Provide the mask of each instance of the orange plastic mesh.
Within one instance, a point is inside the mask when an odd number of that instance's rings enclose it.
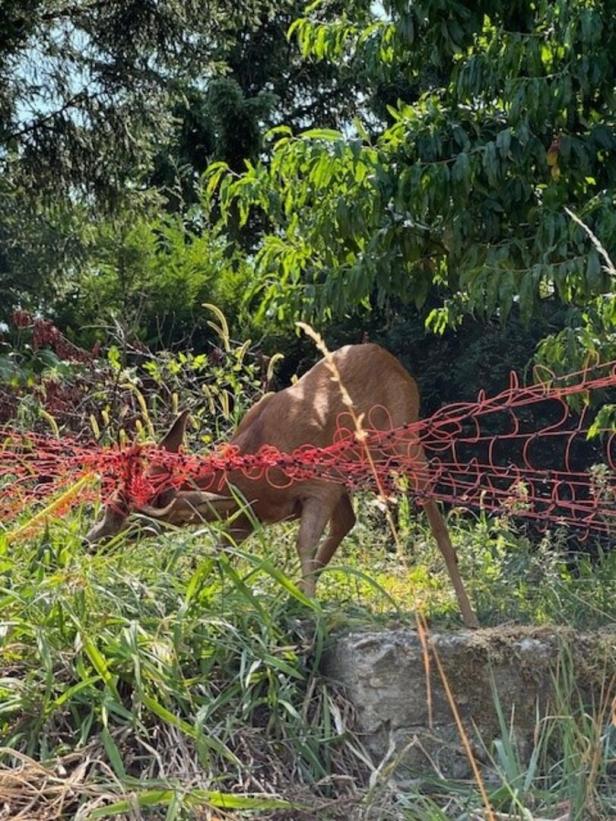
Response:
[[[546,373],[541,382],[524,388],[512,372],[508,388],[492,398],[481,392],[475,402],[449,404],[425,419],[397,429],[382,423],[383,409],[379,408],[380,427],[373,426],[371,418],[363,420],[365,438],[358,438],[350,415],[340,416],[335,440],[325,449],[306,445],[286,454],[269,445],[252,454],[243,454],[228,444],[208,454],[171,454],[153,445],[103,447],[66,437],[61,439],[22,432],[6,426],[0,429],[0,517],[5,524],[31,506],[44,503],[89,473],[100,475],[103,500],[108,500],[119,490],[128,507],[137,508],[154,500],[161,490],[195,483],[204,490],[220,491],[221,479],[242,473],[247,479],[281,488],[303,480],[317,479],[345,484],[349,489],[366,488],[389,492],[401,487],[420,502],[429,496],[462,507],[480,509],[579,528],[582,535],[616,533],[616,430],[603,429],[599,438],[588,443],[589,403],[585,401],[592,393],[616,387],[616,361],[558,378]],[[584,408],[580,414],[571,409],[568,399],[578,395]],[[93,499],[96,491],[91,487],[82,489],[79,500]]]

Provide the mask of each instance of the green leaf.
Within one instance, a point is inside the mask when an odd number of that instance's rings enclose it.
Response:
[[[354,117],[352,121],[353,125],[359,136],[365,143],[370,143],[370,135],[362,121],[359,117]]]
[[[113,769],[117,777],[124,781],[126,780],[126,773],[121,754],[107,727],[102,727],[100,734],[106,752]]]
[[[65,690],[54,700],[53,705],[55,707],[61,706],[83,690],[88,689],[102,679],[98,676],[94,676],[85,679],[69,687]]]
[[[87,817],[95,819],[133,813],[135,805],[144,809],[160,806],[168,806],[177,794],[187,803],[194,808],[203,805],[223,810],[231,810],[262,812],[274,810],[301,810],[303,805],[265,795],[250,795],[234,793],[225,793],[221,791],[199,789],[176,791],[169,789],[147,789],[136,792],[129,798],[92,810]]]
[[[208,196],[212,195],[214,191],[218,186],[223,175],[230,170],[227,163],[221,161],[210,164],[204,174],[204,178],[207,182],[206,189]]]
[[[290,126],[284,125],[280,125],[273,127],[266,131],[264,137],[266,140],[270,140],[281,135],[287,136],[291,136],[294,134]]]
[[[469,182],[470,172],[470,165],[469,158],[467,153],[460,153],[456,159],[452,167],[451,176],[453,182],[458,184],[463,183],[465,184]]]
[[[200,590],[204,582],[210,575],[216,564],[214,558],[206,558],[200,565],[191,577],[187,585],[184,600],[185,604],[188,604],[194,597],[198,590]]]
[[[397,27],[400,34],[408,45],[413,44],[415,37],[415,31],[412,11],[410,9],[401,15]]]
[[[502,157],[506,158],[509,154],[511,142],[511,130],[512,129],[508,128],[500,132],[499,132],[496,138],[496,145],[501,154]]]
[[[519,291],[519,300],[521,316],[523,320],[527,321],[532,314],[535,302],[536,294],[536,288],[532,272],[528,271],[522,274]]]
[[[194,726],[185,721],[181,718],[170,711],[151,696],[144,694],[142,700],[145,706],[152,712],[164,721],[180,730],[186,735],[194,739],[197,739],[197,731]]]
[[[106,659],[89,637],[82,635],[82,641],[84,650],[90,660],[96,671],[107,687],[109,687],[118,701],[120,701],[112,675],[108,668]]]
[[[320,128],[314,128],[300,133],[299,137],[305,140],[322,140],[330,142],[337,141],[343,139],[341,132],[332,129]]]
[[[593,248],[589,253],[586,268],[586,280],[590,293],[597,293],[602,290],[603,280],[603,276],[601,263],[598,252]]]

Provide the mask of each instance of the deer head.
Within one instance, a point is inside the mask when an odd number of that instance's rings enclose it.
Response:
[[[202,521],[214,521],[237,506],[234,499],[194,488],[186,489],[168,488],[159,494],[152,504],[139,507],[133,511],[155,520],[177,526]],[[130,510],[119,491],[106,506],[101,520],[92,527],[85,537],[87,542],[95,544],[108,539],[125,529]],[[159,443],[159,448],[176,454],[183,443],[188,419],[188,411],[183,411],[176,419],[167,433]],[[164,469],[159,467],[152,467],[149,475],[157,473]]]

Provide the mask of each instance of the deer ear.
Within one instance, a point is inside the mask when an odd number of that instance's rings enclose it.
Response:
[[[177,452],[183,443],[187,424],[189,416],[188,410],[184,410],[177,417],[169,430],[160,442],[159,447],[170,452]]]

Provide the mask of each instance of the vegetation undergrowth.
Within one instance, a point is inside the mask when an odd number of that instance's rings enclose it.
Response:
[[[240,549],[219,551],[212,528],[151,534],[147,527],[94,553],[81,545],[87,511],[78,510],[29,541],[5,546],[1,553],[0,778],[12,818],[195,817],[194,813],[246,812],[274,818],[348,818],[351,806],[354,818],[479,818],[479,800],[473,783],[418,778],[403,786],[389,780],[391,766],[374,761],[352,729],[352,709],[342,693],[319,673],[322,656],[336,632],[355,627],[414,626],[412,607],[421,606],[434,629],[460,625],[455,600],[422,519],[399,515],[405,553],[396,552],[369,496],[357,499],[360,520],[334,567],[322,576],[319,601],[307,601],[291,580],[297,577],[292,525],[258,534]],[[613,554],[575,560],[558,547],[558,534],[545,536],[538,548],[504,520],[467,520],[454,511],[448,516],[461,557],[461,568],[483,625],[516,621],[528,624],[556,623],[589,627],[616,621]],[[582,793],[603,807],[606,768],[615,755],[604,704],[594,716],[583,706],[571,668],[565,667],[556,690],[561,702],[551,717],[538,717],[534,751],[529,764],[520,762],[505,716],[487,780],[493,805],[527,818],[521,808],[578,807]]]
[[[240,548],[218,549],[216,526],[162,532],[145,519],[98,551],[87,550],[81,539],[96,512],[85,506],[49,521],[43,533],[28,530],[35,514],[27,511],[0,536],[0,793],[10,818],[221,818],[246,814],[268,818],[479,819],[487,804],[508,818],[527,818],[565,808],[571,818],[599,817],[614,802],[608,778],[615,757],[608,708],[613,689],[607,673],[602,698],[589,710],[570,657],[561,664],[554,683],[555,701],[547,716],[538,712],[532,749],[523,756],[496,689],[493,693],[500,734],[481,758],[487,801],[473,780],[443,778],[438,767],[391,780],[404,755],[392,747],[380,761],[358,735],[353,706],[324,674],[324,658],[340,633],[355,629],[416,628],[418,610],[433,632],[460,627],[459,611],[442,559],[423,517],[413,510],[401,489],[386,526],[382,500],[360,493],[354,501],[359,521],[319,583],[319,600],[307,600],[292,581],[299,576],[293,523],[257,534]],[[23,316],[18,332],[24,337],[8,410],[22,426],[82,432],[101,441],[152,438],[178,410],[180,398],[195,418],[189,445],[198,448],[226,438],[247,406],[268,388],[277,359],[262,362],[249,345],[232,343],[224,316],[210,306],[219,324],[213,326],[222,343],[208,355],[159,355],[111,347],[106,358],[73,365],[65,374],[40,370],[35,335],[61,349],[69,343],[48,324]],[[575,544],[565,531],[524,531],[515,520],[455,509],[448,510],[449,527],[459,552],[461,573],[482,625],[502,630],[503,641],[526,626],[553,625],[591,629],[616,623],[615,556],[599,545]],[[58,388],[77,391],[58,406]]]

